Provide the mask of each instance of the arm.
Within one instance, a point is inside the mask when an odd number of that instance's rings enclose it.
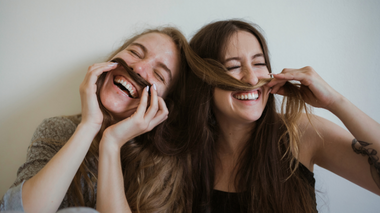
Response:
[[[376,194],[380,195],[380,190],[376,184],[371,173],[370,165],[368,162],[368,156],[363,156],[355,153],[352,148],[352,139],[355,137],[346,130],[334,123],[323,118],[313,115],[311,117],[312,127],[305,115],[300,121],[306,126],[304,134],[301,138],[300,151],[300,160],[304,165],[308,165],[310,171],[314,163],[372,192]],[[316,129],[320,135],[320,136],[316,133]],[[373,144],[378,147],[378,144]],[[380,148],[373,148],[379,150]]]
[[[125,195],[124,186],[124,182],[121,165],[120,154],[120,149],[126,142],[143,133],[151,130],[167,118],[168,111],[164,102],[163,99],[157,96],[157,92],[151,87],[151,92],[150,105],[147,110],[148,91],[144,89],[140,103],[136,111],[132,116],[109,127],[105,130],[100,144],[99,157],[98,186],[97,197],[97,210],[100,212],[131,212],[128,202]]]
[[[75,174],[86,154],[96,132],[80,124],[75,131],[73,135],[69,140],[37,174],[25,182],[22,191],[22,199],[25,212],[54,212],[58,209]]]
[[[124,192],[124,183],[121,165],[120,154],[120,148],[116,146],[107,146],[101,145],[99,152],[99,168],[97,194],[97,203],[96,207],[99,212],[121,212],[130,213],[131,211]],[[107,142],[102,141],[102,145]]]
[[[28,213],[37,212],[55,212],[61,203],[69,187],[93,140],[100,128],[103,118],[97,102],[96,91],[96,82],[99,75],[114,68],[114,64],[108,62],[91,66],[86,75],[85,79],[82,83],[80,88],[82,107],[82,120],[71,137],[67,142],[49,161],[37,174],[25,182],[22,189],[22,197],[24,209]]]
[[[300,151],[307,151],[300,155],[307,165],[315,163],[379,195],[380,195],[380,185],[375,184],[380,177],[380,173],[376,172],[373,165],[369,164],[368,155],[360,155],[354,152],[352,145],[353,138],[370,143],[368,147],[363,147],[357,142],[356,147],[380,151],[380,125],[328,85],[311,67],[307,67],[299,69],[285,69],[279,74],[274,75],[274,80],[267,85],[273,87],[272,93],[285,95],[281,87],[286,80],[299,80],[302,86],[300,88],[302,96],[306,102],[315,107],[325,108],[337,116],[344,124],[350,132],[327,120],[316,116],[311,116],[311,121],[314,126],[308,125],[308,120],[304,117],[301,122],[305,132],[301,139],[302,141]],[[376,156],[371,156],[378,159],[379,154],[372,152]],[[322,137],[321,139],[315,131],[319,132]]]

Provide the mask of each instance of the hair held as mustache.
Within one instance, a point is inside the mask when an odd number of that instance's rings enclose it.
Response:
[[[151,86],[151,84],[135,72],[133,71],[123,59],[119,58],[115,58],[111,60],[111,62],[115,62],[117,63],[124,68],[132,80],[137,84],[143,87],[144,88],[148,86]]]

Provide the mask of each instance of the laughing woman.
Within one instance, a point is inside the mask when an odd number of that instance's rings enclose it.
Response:
[[[162,144],[161,135],[165,124],[155,127],[168,118],[168,111],[174,108],[174,100],[178,98],[178,87],[182,72],[187,65],[186,53],[189,49],[186,39],[179,31],[173,28],[164,28],[156,30],[149,30],[128,40],[110,57],[109,61],[90,66],[80,89],[82,108],[81,114],[76,116],[56,117],[47,119],[37,128],[28,151],[27,160],[19,169],[16,181],[1,200],[0,210],[15,210],[29,212],[54,212],[59,209],[71,206],[84,206],[95,208],[101,212],[182,212],[185,208],[184,189],[181,180],[183,170],[177,158],[162,154],[171,147]],[[150,134],[136,138],[146,132]]]
[[[280,74],[272,74],[266,41],[255,27],[245,22],[232,20],[212,23],[204,27],[192,38],[190,45],[201,58],[220,65],[220,69],[193,70],[187,77],[186,99],[182,107],[186,107],[183,122],[188,128],[180,134],[183,141],[187,141],[192,152],[194,196],[193,212],[317,212],[314,185],[313,168],[315,164],[327,169],[375,193],[380,195],[380,169],[379,156],[375,150],[380,150],[380,125],[361,111],[344,97],[328,85],[310,66],[299,69],[284,69]],[[345,125],[350,132],[327,120],[307,112],[306,103],[314,107],[324,108],[335,114]],[[274,94],[285,96],[281,112],[277,112]],[[289,80],[298,81],[298,86],[288,82]]]

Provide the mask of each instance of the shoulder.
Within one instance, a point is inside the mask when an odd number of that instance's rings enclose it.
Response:
[[[74,132],[78,124],[80,123],[81,117],[80,115],[76,115],[72,116],[60,116],[48,118],[43,120],[42,122],[37,128],[32,138],[32,142],[37,140],[44,139],[48,139],[52,141],[60,142],[67,141],[71,136]]]
[[[339,141],[351,141],[352,136],[349,132],[333,122],[319,116],[310,114],[309,117],[304,113],[299,121],[300,139],[300,161],[306,166],[310,169],[316,162],[320,161],[320,158],[324,158],[327,150],[328,153],[330,149],[331,150],[336,150],[335,145],[339,145]]]
[[[323,135],[323,129],[321,128],[327,120],[315,115],[311,114],[307,115],[308,114],[303,113],[298,121],[298,128],[300,137],[299,150],[299,161],[304,165],[310,170],[313,171],[314,159],[315,154],[319,148],[320,145],[323,140],[322,133]]]

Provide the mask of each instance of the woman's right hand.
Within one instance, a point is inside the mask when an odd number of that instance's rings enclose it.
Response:
[[[81,124],[89,125],[97,130],[98,132],[102,124],[103,119],[103,115],[100,109],[96,94],[97,90],[97,86],[96,83],[99,77],[102,73],[107,72],[116,68],[117,63],[109,62],[105,62],[101,63],[97,63],[89,67],[85,77],[83,81],[80,86],[80,91],[82,110],[82,119]]]

